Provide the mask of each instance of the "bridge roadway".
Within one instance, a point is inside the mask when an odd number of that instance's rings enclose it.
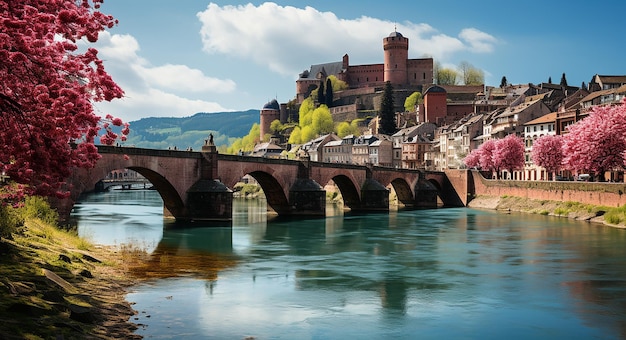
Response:
[[[273,159],[219,154],[215,146],[205,142],[202,151],[181,151],[109,146],[97,146],[101,157],[93,169],[76,169],[67,182],[70,193],[70,198],[51,202],[63,219],[68,219],[72,208],[81,193],[93,191],[97,183],[106,177],[110,171],[118,169],[133,169],[151,182],[164,201],[164,214],[182,221],[232,221],[232,187],[246,175],[252,176],[261,186],[267,199],[268,209],[280,215],[303,216],[325,216],[326,195],[323,186],[332,180],[338,187],[343,197],[345,205],[353,211],[368,212],[389,210],[389,186],[393,187],[400,202],[407,208],[436,208],[439,200],[446,206],[464,206],[467,198],[467,177],[450,178],[443,172],[437,172],[369,166],[315,162],[300,160]]]

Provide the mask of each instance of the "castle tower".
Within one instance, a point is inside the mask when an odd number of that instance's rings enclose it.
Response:
[[[267,134],[271,133],[270,127],[271,123],[275,120],[280,120],[280,107],[276,99],[273,100],[264,105],[260,113],[260,137],[262,140],[266,133]]]
[[[447,115],[447,92],[442,86],[434,85],[428,88],[423,94],[423,103],[420,107],[420,116],[419,118],[420,122],[430,122],[439,125],[443,124]]]
[[[408,49],[409,43],[408,38],[403,37],[401,33],[395,31],[383,39],[384,57],[384,82],[390,81],[392,85],[404,85],[408,83],[407,72]]]

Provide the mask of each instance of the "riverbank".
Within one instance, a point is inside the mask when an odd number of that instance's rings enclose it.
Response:
[[[608,223],[604,216],[610,208],[603,206],[598,206],[569,201],[563,202],[559,201],[541,200],[536,200],[512,196],[495,196],[479,195],[468,202],[467,207],[472,208],[505,211],[511,211],[554,216],[570,218],[571,219],[599,223],[613,227],[622,228],[626,228],[626,222],[620,222],[616,224]]]
[[[0,339],[141,339],[139,335],[133,334],[137,326],[129,321],[135,312],[126,300],[126,288],[135,283],[127,274],[123,256],[114,248],[92,245],[70,232],[63,231],[34,219],[30,219],[9,239],[0,239]]]

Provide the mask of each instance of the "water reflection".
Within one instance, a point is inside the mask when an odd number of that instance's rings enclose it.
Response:
[[[154,278],[149,285],[139,286],[128,297],[140,312],[138,322],[149,325],[138,332],[146,337],[235,338],[253,337],[326,338],[412,338],[417,334],[426,338],[566,338],[626,338],[626,231],[544,216],[499,213],[466,209],[403,211],[361,216],[341,213],[324,219],[292,220],[266,218],[264,201],[240,201],[235,204],[232,228],[162,229],[145,267],[137,269],[136,274]],[[114,215],[127,220],[135,217],[123,212],[117,203]],[[106,213],[92,218],[96,221],[113,219]],[[99,215],[86,204],[80,209]],[[146,236],[153,240],[155,234],[147,231]],[[137,222],[127,228],[136,228]]]

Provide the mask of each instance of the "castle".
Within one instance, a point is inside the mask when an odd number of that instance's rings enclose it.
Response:
[[[349,89],[335,93],[333,104],[330,109],[335,121],[347,121],[369,115],[380,108],[380,98],[384,84],[388,81],[394,86],[394,101],[398,112],[404,111],[403,104],[405,98],[415,91],[423,92],[433,84],[434,72],[434,63],[432,58],[408,59],[409,39],[395,30],[383,39],[384,62],[381,64],[349,65],[349,56],[345,53],[341,61],[322,64],[311,65],[310,69],[302,72],[296,82],[296,90],[295,105],[299,105],[332,74],[347,84]],[[272,100],[261,109],[260,122],[261,137],[270,132],[270,123],[277,119],[284,123],[289,117],[294,115],[293,109],[288,108],[287,104],[278,104],[277,100]],[[445,98],[442,106],[445,107]]]

